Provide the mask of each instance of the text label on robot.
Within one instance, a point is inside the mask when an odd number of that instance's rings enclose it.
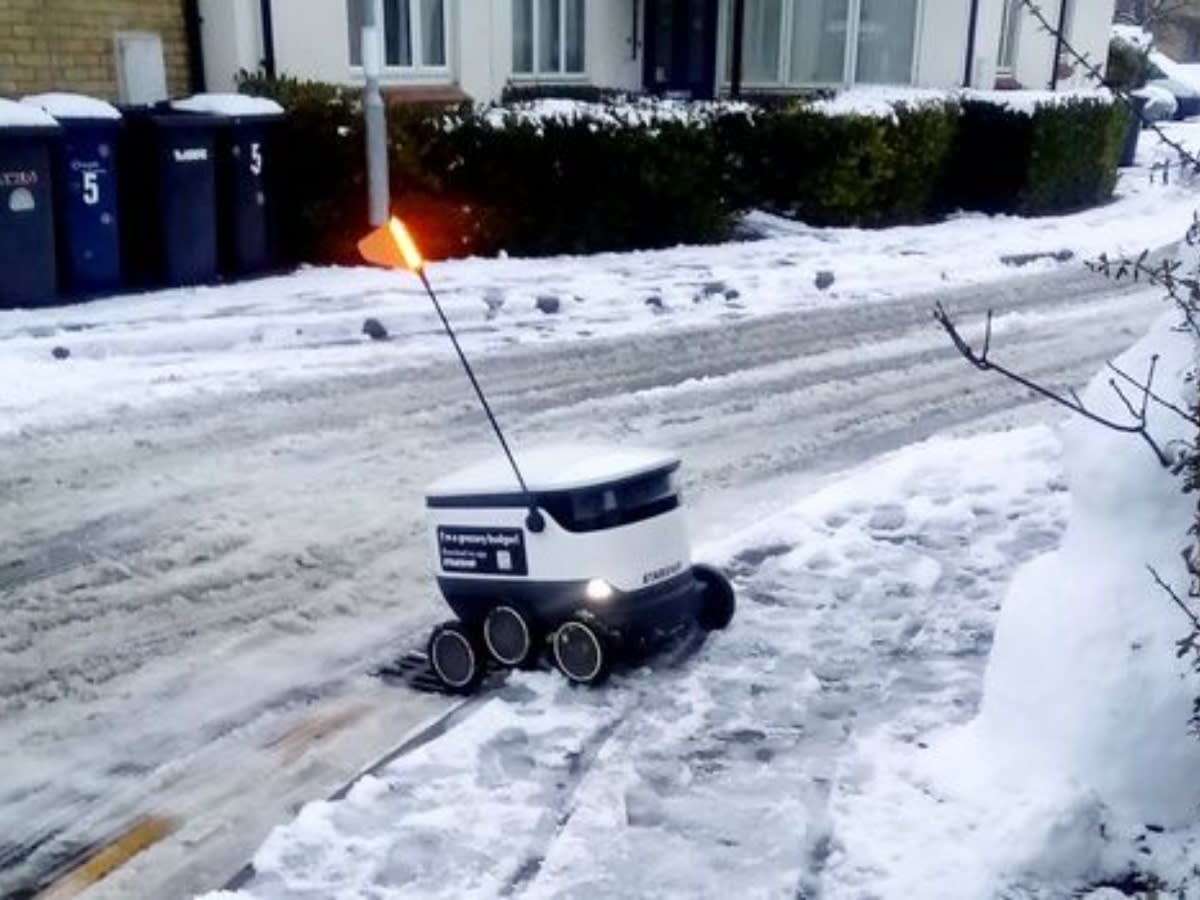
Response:
[[[528,572],[523,532],[519,529],[456,527],[439,527],[437,531],[441,566],[444,572],[472,575],[499,575],[526,576]]]

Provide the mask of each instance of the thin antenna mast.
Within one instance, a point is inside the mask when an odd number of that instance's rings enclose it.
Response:
[[[527,484],[492,409],[427,276],[423,257],[408,231],[399,219],[392,217],[386,224],[378,228],[359,243],[359,251],[368,262],[390,268],[408,268],[418,276],[434,307],[492,427],[527,501],[529,511],[525,525],[531,532],[538,533],[545,529],[545,521]]]

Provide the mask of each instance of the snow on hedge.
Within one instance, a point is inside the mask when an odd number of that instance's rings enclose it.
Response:
[[[859,750],[873,765],[872,779],[834,799],[834,828],[845,850],[835,864],[844,878],[874,872],[883,895],[986,900],[1012,880],[1060,885],[1064,892],[1136,871],[1155,874],[1177,888],[1192,878],[1189,861],[1200,847],[1200,739],[1187,728],[1200,681],[1175,651],[1189,621],[1150,576],[1150,565],[1183,597],[1190,581],[1179,553],[1190,544],[1197,504],[1138,437],[1114,432],[1078,417],[1065,427],[1064,445],[1071,495],[1067,532],[1059,549],[1028,564],[1014,578],[999,618],[978,718],[919,749],[882,733]],[[1156,392],[1169,401],[1189,409],[1195,401],[1196,346],[1190,334],[1177,330],[1178,314],[1170,313],[1116,363],[1125,372],[1144,378],[1152,354],[1159,356]],[[1177,415],[1151,404],[1150,429],[1162,446],[1195,439],[1195,429]],[[1099,414],[1126,421],[1130,416],[1108,383],[1112,373],[1102,370],[1086,391],[1085,402]]]
[[[501,128],[514,123],[524,125],[551,122],[587,122],[602,125],[650,126],[669,122],[705,125],[720,115],[752,113],[754,107],[747,102],[726,100],[709,102],[683,101],[642,97],[599,102],[564,99],[542,99],[484,108],[481,114],[491,127]],[[843,91],[831,97],[797,102],[798,106],[828,116],[894,117],[899,107],[917,108],[959,103],[966,101],[990,103],[1015,112],[1031,115],[1039,108],[1062,105],[1079,100],[1112,101],[1112,94],[1108,90],[1044,91],[1017,91],[941,90],[909,87],[863,86]],[[446,127],[454,127],[451,119]]]
[[[1145,51],[1152,47],[1155,41],[1152,34],[1139,26],[1129,24],[1117,23],[1112,26],[1112,38],[1129,45],[1140,51]]]
[[[503,127],[509,124],[539,124],[549,122],[592,122],[603,125],[653,125],[667,123],[704,124],[718,114],[748,112],[752,108],[746,103],[731,101],[700,102],[650,98],[633,98],[602,102],[547,98],[484,108],[484,120],[493,127]]]

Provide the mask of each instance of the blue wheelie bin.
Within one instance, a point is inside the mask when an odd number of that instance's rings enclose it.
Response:
[[[217,232],[217,133],[224,124],[222,117],[197,115],[158,105],[151,107],[127,107],[121,110],[125,123],[121,148],[121,173],[119,181],[121,195],[123,257],[129,282],[145,286],[178,286],[212,282],[219,276]]]
[[[272,100],[236,94],[200,94],[171,104],[174,109],[223,118],[224,125],[218,136],[218,222],[221,269],[224,274],[236,277],[264,272],[279,267],[279,252],[275,171],[276,135],[284,114],[284,109]]]
[[[52,170],[53,143],[61,130],[54,120],[42,110],[0,98],[0,308],[44,305],[53,302],[57,295],[55,224]]]
[[[117,175],[121,117],[116,108],[101,100],[70,94],[43,94],[24,98],[23,102],[39,107],[54,117],[63,128],[61,141],[57,142],[54,157],[59,245],[59,271],[63,289],[78,296],[118,290],[122,283]]]

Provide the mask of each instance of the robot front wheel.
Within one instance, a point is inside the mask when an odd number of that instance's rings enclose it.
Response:
[[[715,568],[702,564],[698,564],[693,567],[693,575],[702,585],[701,594],[696,616],[697,624],[705,631],[723,630],[730,624],[736,610],[736,601],[734,589],[725,575]]]

